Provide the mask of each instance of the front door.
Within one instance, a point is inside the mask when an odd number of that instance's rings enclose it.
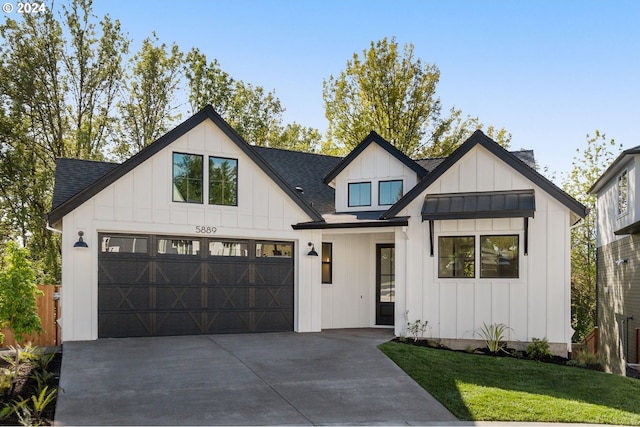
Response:
[[[395,286],[395,249],[394,244],[376,244],[376,325],[394,325]]]

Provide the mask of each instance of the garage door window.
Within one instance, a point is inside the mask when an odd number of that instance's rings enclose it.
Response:
[[[228,241],[209,241],[209,254],[212,256],[235,257],[248,257],[248,242]]]
[[[200,252],[200,240],[174,239],[169,239],[161,238],[158,239],[157,252],[158,254],[173,255],[198,255]]]
[[[101,252],[122,253],[147,253],[148,249],[148,237],[130,236],[102,236],[101,247]]]
[[[256,257],[279,257],[290,258],[292,257],[293,249],[292,244],[288,243],[276,242],[257,242],[256,245]]]

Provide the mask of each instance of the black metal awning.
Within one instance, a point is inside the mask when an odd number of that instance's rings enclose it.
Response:
[[[498,218],[524,218],[524,254],[528,254],[528,218],[534,217],[535,209],[535,194],[533,189],[520,190],[480,192],[432,194],[426,195],[422,210],[422,220],[429,220],[430,248],[430,255],[433,256],[434,244],[433,240],[434,230],[433,220],[475,219]]]
[[[422,220],[461,219],[498,218],[524,218],[533,217],[535,210],[535,197],[534,190],[520,190],[462,193],[428,194],[425,198],[422,210]]]

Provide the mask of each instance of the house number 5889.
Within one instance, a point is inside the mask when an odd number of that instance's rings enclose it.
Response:
[[[195,229],[196,233],[201,234],[212,234],[216,233],[217,229],[216,227],[208,226],[196,226]]]

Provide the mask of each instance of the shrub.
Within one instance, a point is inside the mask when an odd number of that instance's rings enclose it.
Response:
[[[527,358],[538,361],[547,361],[551,359],[553,355],[550,348],[547,338],[539,339],[534,337],[532,341],[527,347],[526,352]]]
[[[21,341],[24,335],[42,331],[41,322],[38,316],[36,298],[43,293],[37,289],[36,276],[28,256],[28,250],[19,247],[15,242],[8,242],[6,249],[6,255],[3,261],[3,268],[0,272],[0,327],[9,327],[13,332],[17,341]],[[4,336],[0,333],[0,342],[4,341]]]
[[[415,343],[418,339],[418,338],[422,338],[424,333],[426,330],[428,325],[428,321],[421,321],[419,319],[413,322],[407,322],[407,330],[409,334],[413,337]]]
[[[600,371],[605,371],[604,366],[599,356],[588,351],[580,351],[575,353],[575,355],[573,359],[567,362],[567,365],[572,366],[593,370]]]
[[[506,346],[506,342],[504,340],[504,333],[509,327],[501,323],[499,324],[495,324],[488,325],[483,322],[483,326],[479,332],[480,336],[481,336],[490,352],[497,353],[504,350]]]

